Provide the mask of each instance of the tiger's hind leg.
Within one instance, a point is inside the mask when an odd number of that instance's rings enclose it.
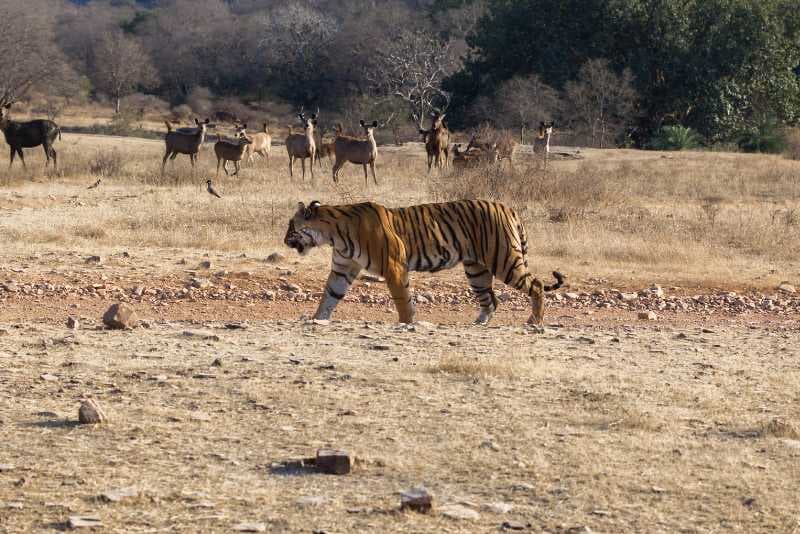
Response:
[[[524,264],[517,264],[517,266],[509,272],[506,278],[505,283],[526,294],[530,297],[532,312],[526,323],[533,326],[543,333],[544,296],[545,287],[542,281],[536,278],[528,272]]]
[[[415,305],[411,298],[410,289],[410,282],[407,270],[398,266],[390,266],[385,278],[391,295],[399,315],[399,322],[409,324],[414,322],[415,310]]]
[[[357,263],[334,254],[331,271],[326,284],[325,290],[317,310],[313,319],[328,320],[339,302],[345,295],[347,291],[359,274],[362,267]]]
[[[474,324],[487,324],[499,304],[493,289],[493,275],[484,265],[477,263],[465,263],[464,266],[466,275],[473,292],[480,303],[480,313]]]

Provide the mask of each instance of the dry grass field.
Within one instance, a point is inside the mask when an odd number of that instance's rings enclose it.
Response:
[[[800,285],[800,164],[779,157],[700,152],[580,151],[581,159],[551,161],[546,169],[524,151],[505,169],[427,175],[421,144],[382,148],[377,186],[364,187],[362,169],[346,165],[339,185],[333,184],[327,162],[313,181],[289,180],[285,148],[274,145],[271,161],[214,181],[222,200],[205,192],[205,179],[214,178],[213,150],[205,146],[195,173],[183,155],[160,176],[163,142],[68,134],[58,143],[60,172],[44,171],[41,151],[28,151],[28,172],[16,165],[0,179],[0,533],[66,530],[69,516],[97,516],[104,532],[233,532],[249,523],[265,532],[496,532],[518,527],[531,532],[799,532],[800,513],[795,491],[800,474],[800,327],[796,295],[775,296],[782,312],[705,307],[702,311],[665,311],[654,321],[639,321],[634,307],[579,306],[549,298],[542,336],[521,326],[529,312],[524,300],[500,286],[502,305],[491,327],[469,326],[478,311],[461,270],[412,277],[414,287],[431,302],[417,306],[420,325],[401,327],[382,283],[360,279],[329,325],[297,320],[313,311],[327,274],[330,252],[320,249],[301,259],[281,244],[288,220],[299,200],[341,203],[370,199],[394,206],[459,198],[495,198],[520,211],[531,239],[530,265],[539,276],[557,268],[568,275],[569,291],[588,295],[613,289],[635,292],[657,283],[673,296],[773,295],[780,281]],[[346,449],[357,459],[352,474],[337,477],[278,466],[328,446]],[[129,331],[103,330],[99,317],[109,304],[122,300],[132,304],[147,326]],[[422,484],[435,496],[433,513],[398,512],[401,491]],[[109,414],[108,424],[77,425],[78,404],[94,397]],[[106,503],[102,493],[133,486],[136,496]],[[63,326],[68,315],[81,321],[78,331]],[[286,257],[265,262],[274,251]]]

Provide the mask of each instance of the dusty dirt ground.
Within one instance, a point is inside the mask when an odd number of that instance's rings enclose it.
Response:
[[[796,256],[775,260],[752,253],[718,257],[711,276],[703,276],[705,256],[684,270],[680,254],[663,264],[627,256],[615,263],[537,242],[530,262],[538,275],[562,268],[576,297],[548,297],[544,335],[522,327],[529,313],[526,301],[500,285],[502,305],[488,328],[470,325],[478,312],[461,269],[414,277],[419,325],[401,328],[383,283],[359,279],[328,325],[308,322],[327,277],[328,249],[301,259],[280,245],[286,216],[297,199],[317,192],[290,186],[283,167],[240,181],[224,181],[226,201],[212,205],[201,186],[153,186],[161,145],[151,141],[129,141],[130,152],[149,150],[96,190],[77,155],[89,136],[65,139],[75,167],[66,177],[13,175],[2,188],[0,202],[0,533],[45,532],[67,529],[70,516],[95,516],[103,532],[226,532],[251,530],[271,532],[499,532],[515,528],[535,532],[799,532],[800,510],[796,494],[800,471],[800,297],[777,293],[776,284],[799,274]],[[414,155],[412,172],[400,158],[378,195],[393,203],[429,200],[421,157]],[[313,456],[317,449],[328,446],[348,450],[356,460],[351,475],[338,476],[281,468],[281,462]],[[103,330],[100,317],[111,302],[130,302],[147,326],[129,331]],[[423,485],[435,496],[433,513],[399,512],[400,491]],[[77,424],[78,405],[91,397],[107,411],[110,422],[95,426]],[[589,219],[586,231],[566,223],[557,228],[582,251],[597,222]],[[106,503],[103,493],[133,487],[134,496]],[[657,156],[629,151],[605,151],[596,156],[636,158]],[[637,312],[661,306],[654,321],[639,320]],[[664,287],[664,299],[646,296],[652,282]],[[279,199],[277,216],[266,194],[271,186]],[[677,157],[652,164],[683,168]],[[65,327],[67,316],[79,320],[78,331]],[[641,294],[624,302],[614,291]],[[277,250],[286,256],[270,263],[264,259]],[[350,180],[358,186],[361,177],[351,168]],[[419,175],[411,192],[405,178]],[[535,225],[550,228],[545,216]]]
[[[319,292],[326,276],[324,266],[297,262],[288,252],[282,266],[221,254],[211,258],[216,276],[195,268],[203,256],[180,258],[165,250],[162,255],[139,252],[106,258],[98,265],[86,264],[82,254],[35,254],[8,260],[0,277],[16,291],[4,291],[0,316],[0,532],[66,530],[69,516],[96,516],[108,532],[230,532],[246,523],[273,532],[484,532],[504,530],[502,525],[549,532],[792,532],[800,528],[795,482],[800,478],[798,323],[796,314],[662,313],[657,321],[639,321],[634,311],[569,308],[565,302],[548,302],[546,334],[538,335],[521,326],[529,312],[516,298],[504,303],[490,328],[468,326],[477,311],[472,301],[418,305],[420,323],[410,329],[397,325],[382,283],[358,281],[330,324],[314,324],[297,318],[313,311],[316,298],[297,302],[279,288],[288,282]],[[279,469],[274,464],[311,455],[327,445],[349,451],[357,459],[352,474],[337,476]],[[129,300],[149,327],[128,331],[102,330],[99,316],[111,301]],[[420,294],[464,295],[463,273],[414,277]],[[421,485],[429,488],[436,502],[431,515],[398,511],[400,491]],[[97,427],[77,424],[77,408],[83,398],[96,398],[111,420]],[[180,291],[205,275],[217,287],[250,292],[231,300],[218,300],[211,291]],[[100,497],[105,491],[134,487],[138,495],[109,504]],[[447,517],[455,504],[477,513],[465,519]],[[82,327],[75,332],[63,326],[67,316],[78,317]],[[142,283],[143,298],[131,298],[130,288]],[[271,301],[256,289],[276,288]],[[173,292],[160,300],[149,288]]]

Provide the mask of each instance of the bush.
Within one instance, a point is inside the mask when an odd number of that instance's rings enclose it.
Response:
[[[739,136],[737,143],[739,147],[742,151],[756,153],[767,153],[776,154],[783,153],[787,147],[786,133],[781,125],[776,120],[766,120],[751,130],[743,133]]]
[[[800,160],[800,128],[794,128],[786,130],[785,134],[786,148],[784,153],[787,158],[794,160]]]
[[[691,128],[680,125],[671,125],[662,127],[651,141],[651,148],[655,150],[689,150],[699,148],[702,144],[702,140],[699,134]]]

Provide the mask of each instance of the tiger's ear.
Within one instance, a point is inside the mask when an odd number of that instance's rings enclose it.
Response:
[[[317,214],[318,210],[320,206],[320,202],[315,200],[311,202],[311,204],[304,210],[303,214],[305,219],[308,220],[314,218]]]

